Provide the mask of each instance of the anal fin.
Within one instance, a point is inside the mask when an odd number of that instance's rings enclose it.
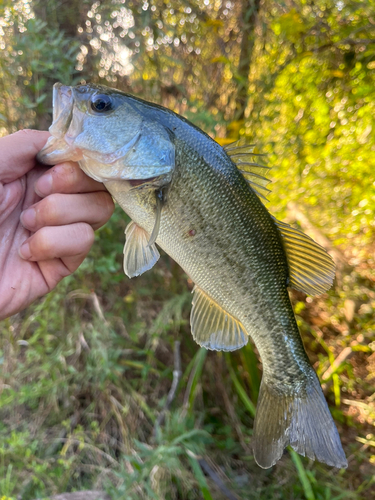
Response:
[[[194,289],[194,295],[192,303],[192,308],[190,320],[191,322],[191,328],[194,340],[201,346],[207,349],[213,350],[232,351],[240,348],[247,344],[248,340],[248,336],[240,322],[222,308],[204,292],[197,286]]]
[[[149,233],[132,221],[125,229],[126,240],[123,253],[124,253],[124,260],[123,262],[125,274],[130,278],[141,275],[146,271],[152,268],[159,258],[160,255],[154,243],[150,244],[149,242],[150,238]]]

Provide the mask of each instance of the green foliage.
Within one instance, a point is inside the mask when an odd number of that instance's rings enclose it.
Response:
[[[309,213],[315,224],[323,226],[329,217],[325,232],[339,245],[348,240],[369,242],[373,238],[375,195],[371,172],[374,168],[373,151],[375,147],[372,131],[375,74],[374,57],[374,27],[366,21],[374,8],[373,1],[366,4],[351,2],[344,5],[317,2],[311,5],[303,5],[284,14],[278,7],[264,14],[272,27],[269,43],[265,50],[259,51],[260,64],[253,73],[250,89],[256,96],[251,104],[251,117],[244,132],[259,144],[264,144],[265,150],[270,153],[269,160],[274,167],[275,187],[276,208],[281,211],[292,197],[309,207]],[[270,56],[277,61],[276,69],[270,72],[266,70]],[[261,121],[262,127],[258,129],[251,127],[256,120]]]
[[[345,472],[330,471],[289,451],[271,471],[259,470],[251,455],[251,434],[261,375],[257,354],[250,343],[238,352],[223,355],[199,349],[190,337],[189,317],[192,283],[164,253],[155,268],[131,282],[123,275],[121,258],[127,217],[117,208],[109,224],[97,233],[93,249],[81,268],[48,296],[0,326],[0,496],[30,500],[55,493],[90,488],[106,488],[115,499],[224,499],[234,495],[244,499],[302,499],[329,500],[370,498],[374,492],[374,437],[375,413],[373,396],[375,324],[374,263],[373,249],[375,200],[374,181],[374,135],[375,5],[372,1],[275,3],[268,1],[196,2],[155,0],[148,2],[33,1],[1,2],[0,47],[0,123],[3,134],[24,126],[48,127],[50,121],[52,84],[58,80],[70,85],[83,80],[106,83],[175,109],[225,144],[242,137],[266,153],[275,181],[269,210],[282,217],[288,215],[288,201],[298,202],[311,220],[342,252],[348,264],[338,287],[315,300],[297,292],[291,296],[306,348],[321,380],[349,457],[349,469]],[[175,340],[181,341],[181,379],[170,410],[163,412],[175,369],[173,350]],[[255,41],[251,51],[242,43],[244,34]],[[356,315],[348,320],[348,300],[355,304]]]
[[[151,446],[134,440],[134,448],[131,455],[123,456],[119,469],[116,473],[116,477],[120,480],[120,486],[108,485],[108,491],[116,498],[127,500],[143,498],[157,499],[186,498],[196,498],[196,494],[192,493],[190,488],[201,488],[204,498],[211,499],[208,490],[207,483],[197,460],[197,455],[205,452],[207,446],[212,440],[207,432],[194,428],[193,420],[182,416],[180,413],[174,413],[167,417],[164,427],[156,432],[155,443]],[[192,467],[189,471],[189,462]]]
[[[10,9],[4,20],[2,43],[2,56],[0,60],[1,89],[0,108],[0,124],[9,132],[26,127],[47,126],[43,122],[47,112],[51,111],[52,84],[58,81],[77,83],[78,79],[75,67],[75,62],[79,49],[78,41],[66,39],[63,33],[56,29],[49,27],[47,23],[38,19],[31,18],[27,11],[16,14],[19,10],[16,5],[12,20],[12,14]]]

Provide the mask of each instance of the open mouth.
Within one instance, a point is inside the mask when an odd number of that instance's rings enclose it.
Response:
[[[71,122],[73,110],[73,93],[71,87],[65,86],[60,83],[56,83],[53,88],[53,122],[49,130],[52,136],[59,138],[63,138],[69,127]]]
[[[74,147],[66,141],[66,134],[72,121],[74,101],[72,87],[65,86],[60,83],[56,83],[53,88],[53,122],[49,129],[51,136],[42,150],[38,153],[37,158],[39,162],[47,165],[51,165],[65,161],[79,161],[82,157],[82,151]]]

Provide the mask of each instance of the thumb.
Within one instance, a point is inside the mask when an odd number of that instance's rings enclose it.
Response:
[[[0,139],[0,182],[5,184],[13,181],[21,177],[36,165],[36,156],[39,151],[44,145],[50,136],[49,132],[45,131],[30,130],[24,129]]]

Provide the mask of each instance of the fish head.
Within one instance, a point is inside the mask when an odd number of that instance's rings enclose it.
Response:
[[[146,104],[129,95],[108,87],[90,84],[74,86],[66,86],[56,82],[53,89],[53,122],[49,130],[52,135],[37,157],[41,163],[51,165],[65,161],[77,161],[82,169],[91,177],[101,182],[117,180],[140,180],[162,176],[166,178],[171,177],[175,164],[175,154],[173,141],[167,128],[158,120],[153,119]]]

